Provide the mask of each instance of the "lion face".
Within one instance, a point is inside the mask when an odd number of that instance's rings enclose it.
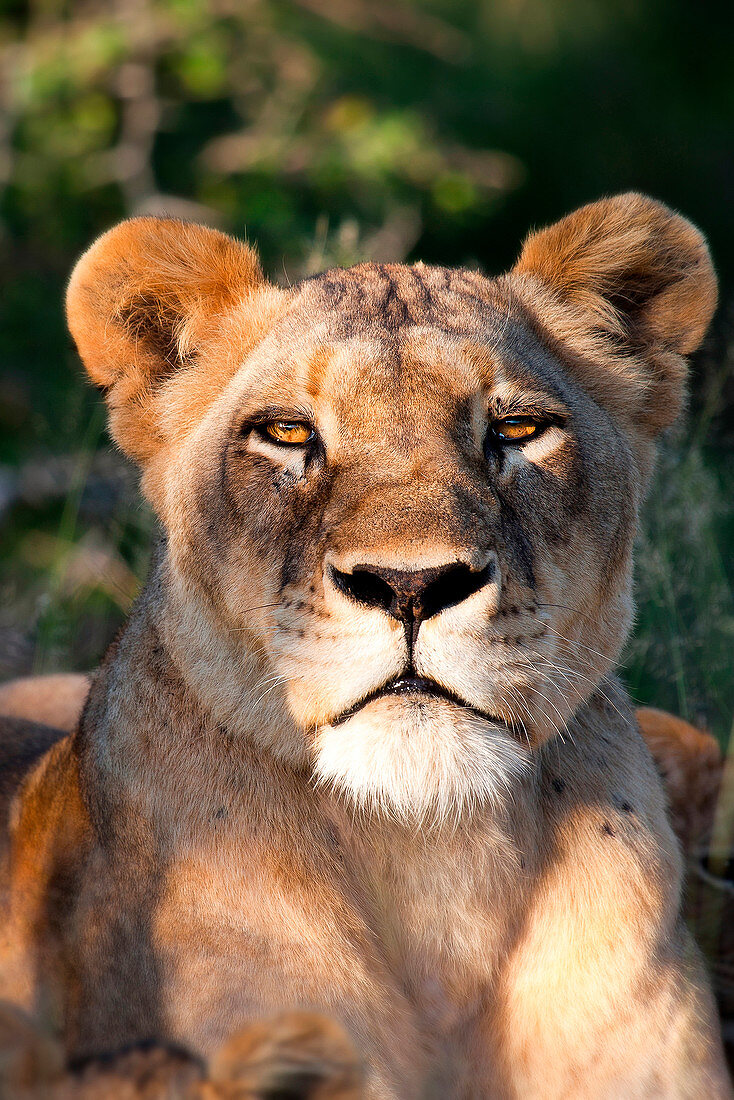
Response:
[[[629,618],[629,568],[636,499],[633,456],[607,412],[588,398],[519,320],[510,321],[497,287],[438,269],[365,267],[312,280],[295,293],[287,311],[241,367],[188,446],[168,491],[187,500],[175,541],[175,567],[187,578],[204,562],[200,583],[219,629],[240,635],[245,650],[264,654],[255,704],[276,695],[304,738],[317,775],[345,787],[354,795],[414,807],[418,800],[455,806],[467,798],[499,796],[526,760],[528,748],[560,729],[617,655]],[[272,439],[273,425],[300,426],[296,444]],[[503,426],[528,422],[529,439],[502,439]],[[404,324],[395,324],[393,310],[406,314]]]
[[[498,281],[437,267],[366,264],[316,277],[287,292],[264,287],[245,248],[203,229],[191,250],[192,227],[146,219],[112,230],[80,262],[70,288],[70,324],[92,375],[109,387],[116,435],[145,465],[145,485],[167,531],[166,586],[175,613],[166,641],[197,694],[219,723],[257,739],[360,804],[408,816],[457,814],[471,805],[497,802],[510,792],[536,746],[558,734],[616,661],[630,623],[631,555],[638,505],[665,396],[672,415],[680,398],[682,337],[635,347],[631,318],[621,334],[620,312],[586,283],[582,295],[560,294],[537,261]],[[664,216],[695,252],[700,289],[691,316],[712,309],[710,264],[697,231],[653,202],[634,197],[649,221]],[[643,271],[648,297],[637,307],[635,336],[655,331],[649,302],[670,295],[670,272],[655,281]],[[111,244],[123,230],[138,243],[137,283],[126,288],[119,271],[130,263],[130,239],[122,262]],[[138,285],[151,261],[170,275],[150,312],[151,291]],[[183,292],[171,275],[177,261],[190,275],[208,261],[209,291],[191,277]],[[107,318],[104,350],[87,336],[91,306]],[[572,251],[562,259],[577,272],[581,257]],[[129,366],[114,373],[119,345]],[[678,275],[689,301],[691,273]],[[221,251],[241,247],[237,262]]]

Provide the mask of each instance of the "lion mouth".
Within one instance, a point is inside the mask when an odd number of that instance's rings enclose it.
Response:
[[[514,736],[516,732],[506,721],[499,716],[482,711],[432,679],[414,675],[402,675],[364,696],[337,717],[331,720],[330,725],[336,727],[342,724],[365,707],[379,698],[391,696],[425,696],[443,699],[464,710],[504,728]]]

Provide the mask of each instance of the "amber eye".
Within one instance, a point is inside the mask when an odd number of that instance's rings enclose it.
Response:
[[[260,424],[260,431],[270,440],[283,445],[302,446],[312,441],[315,435],[313,429],[309,424],[298,421],[275,420]]]
[[[495,421],[491,426],[491,431],[495,438],[501,442],[508,443],[516,443],[528,441],[541,433],[547,426],[547,422],[531,416],[509,416]]]

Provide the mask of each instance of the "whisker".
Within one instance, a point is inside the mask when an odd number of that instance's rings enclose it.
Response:
[[[255,702],[251,704],[251,709],[254,710],[263,699],[270,693],[283,684],[290,682],[290,678],[286,676],[276,678],[275,682],[271,683]]]
[[[271,603],[267,603],[262,605],[252,606],[244,609],[239,613],[244,615],[261,610],[276,608],[281,606],[279,600]],[[242,632],[249,629],[249,627],[244,626],[242,627],[229,627],[229,632],[233,633]]]
[[[552,707],[557,714],[562,724],[563,728],[569,735],[571,741],[575,744],[574,738],[568,729],[565,718],[554,702],[550,699],[534,685],[529,685],[529,689],[540,696],[548,705]],[[546,712],[544,716],[556,731],[561,741],[565,744],[565,738],[559,727],[550,717]],[[552,681],[548,681],[551,686],[553,686]]]
[[[578,641],[570,639],[565,636],[553,626],[546,624],[548,629],[557,637],[569,645],[575,646],[583,649],[605,661],[605,663],[609,662],[609,656],[602,653]]]
[[[533,719],[532,714],[519,689],[512,684],[505,685],[505,690],[509,691],[512,698],[516,700],[525,712],[531,723]]]
[[[541,658],[546,666],[552,670],[556,670],[562,675],[565,673],[588,682],[594,689],[595,693],[599,695],[622,718],[626,720],[626,717],[602,687],[599,680],[594,680],[577,670],[564,665],[564,666],[559,665],[543,654]]]
[[[510,698],[523,707],[529,719],[532,721],[532,715],[517,689],[512,685],[506,685],[506,689],[510,694]],[[526,725],[522,718],[513,716],[513,721],[519,724],[527,742],[529,748],[532,748],[532,742]],[[506,705],[503,695],[499,700],[503,706]],[[508,710],[513,709],[508,707]]]
[[[582,610],[571,606],[553,603],[546,603],[536,602],[536,608],[541,608],[562,609],[581,615],[585,614]]]
[[[571,683],[569,677],[573,676],[576,679],[584,681],[596,689],[598,685],[596,681],[576,670],[556,663],[548,660],[544,660],[544,664],[550,671],[559,673],[567,682]],[[544,676],[542,669],[537,670]]]

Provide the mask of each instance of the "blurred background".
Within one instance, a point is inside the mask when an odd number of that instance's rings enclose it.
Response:
[[[726,743],[734,710],[734,5],[684,0],[169,0],[3,0],[0,14],[0,676],[94,666],[131,605],[147,564],[153,522],[137,495],[135,474],[108,445],[100,399],[85,383],[62,318],[64,283],[78,253],[110,223],[137,212],[167,213],[211,224],[258,242],[267,272],[280,283],[357,259],[422,259],[498,272],[512,262],[525,232],[605,193],[631,188],[646,190],[687,214],[707,233],[722,281],[721,302],[713,332],[695,363],[688,421],[666,440],[639,542],[637,625],[625,659],[625,676],[636,700],[662,706],[711,729]]]

